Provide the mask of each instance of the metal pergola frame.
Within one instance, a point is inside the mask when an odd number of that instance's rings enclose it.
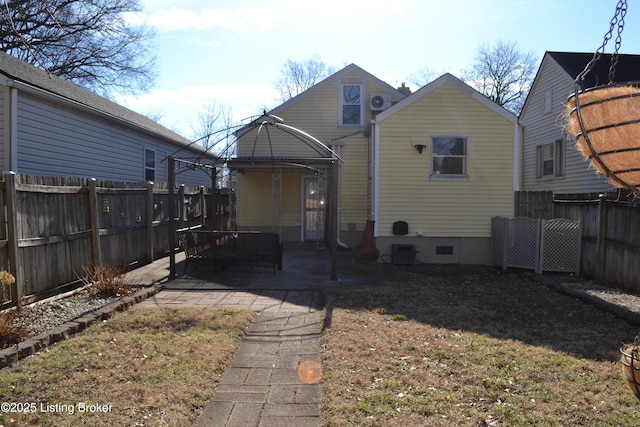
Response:
[[[324,169],[329,171],[331,194],[329,218],[330,218],[329,241],[331,253],[331,267],[330,280],[337,281],[338,200],[338,181],[339,166],[342,160],[331,148],[311,135],[299,129],[285,124],[283,119],[265,113],[261,118],[244,127],[244,129],[258,128],[251,156],[220,159],[230,170],[281,168],[285,169],[302,168],[316,170]],[[272,156],[262,157],[255,156],[258,139],[263,129],[267,135],[269,146],[271,150],[271,137],[268,130],[271,126],[293,136],[314,150],[318,156],[310,157],[276,157]],[[170,269],[170,280],[176,276],[176,265],[175,261],[176,245],[176,224],[175,215],[171,213],[169,223]],[[176,162],[186,162],[171,155],[167,158],[169,175],[168,185],[169,189],[169,206],[175,206],[175,188]],[[217,190],[216,175],[216,165],[206,165],[198,163],[190,162],[190,167],[207,167],[213,170],[212,179],[214,203],[214,209],[216,209],[215,195]]]

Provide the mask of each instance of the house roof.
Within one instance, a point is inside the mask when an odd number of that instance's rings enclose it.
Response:
[[[446,84],[450,84],[456,87],[498,114],[517,125],[517,117],[512,113],[488,98],[450,73],[445,74],[421,88],[407,97],[383,111],[376,116],[376,121],[383,120],[414,102]]]
[[[545,53],[553,58],[573,80],[577,77],[594,57],[594,53],[556,52],[549,51]],[[619,54],[617,63],[615,69],[614,83],[640,80],[640,55],[623,54]],[[609,71],[611,64],[612,54],[605,54],[603,53],[599,60],[595,62],[594,67],[584,78],[585,88],[589,88],[597,86],[604,85],[609,83]]]
[[[78,104],[121,122],[161,138],[179,148],[187,148],[191,151],[212,158],[218,158],[214,154],[206,151],[203,147],[194,144],[186,138],[166,128],[145,116],[135,112],[68,81],[62,79],[7,54],[0,52],[0,73],[10,79],[21,83],[29,87]]]
[[[345,75],[354,72],[364,75],[369,80],[374,82],[381,87],[381,90],[391,92],[398,98],[404,98],[408,95],[397,89],[356,65],[352,63],[321,81],[310,88],[281,104],[268,112],[268,114],[277,116],[279,113],[291,107],[335,81],[340,79]],[[241,128],[235,133],[236,137],[240,137],[257,126],[256,124],[265,120],[265,115],[257,118],[245,126]]]
[[[521,118],[526,115],[532,96],[540,80],[540,75],[546,63],[550,61],[558,65],[562,71],[564,71],[571,80],[575,80],[578,75],[584,70],[587,65],[594,57],[594,53],[565,52],[547,51],[544,55],[522,109],[520,113]],[[640,55],[620,54],[619,53],[614,82],[625,82],[629,81],[640,80]],[[612,55],[603,53],[599,60],[595,62],[593,69],[585,76],[584,81],[585,89],[608,84],[609,82],[609,71]]]

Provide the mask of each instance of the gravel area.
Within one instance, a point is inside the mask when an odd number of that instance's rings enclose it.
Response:
[[[627,293],[620,289],[600,286],[590,282],[577,282],[573,283],[562,283],[561,285],[567,289],[582,293],[586,296],[590,296],[633,312],[640,313],[640,296]]]
[[[25,306],[23,311],[16,321],[25,327],[29,332],[29,336],[34,336],[65,323],[86,313],[101,307],[107,304],[121,299],[121,297],[100,297],[93,294],[86,289],[83,289],[71,295],[61,298],[55,299],[51,299]]]
[[[640,326],[640,295],[636,293],[630,293],[618,288],[599,285],[596,282],[576,277],[563,278],[562,276],[546,275],[533,275],[534,278],[558,291],[580,299],[585,302],[593,305],[611,314],[636,326]]]

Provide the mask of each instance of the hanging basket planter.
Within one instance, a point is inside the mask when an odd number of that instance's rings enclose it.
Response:
[[[596,87],[575,94],[570,97],[567,104],[568,116],[568,130],[574,136],[577,150],[589,160],[597,172],[605,175],[614,186],[629,189],[635,192],[640,191],[640,87],[636,84],[628,83]]]
[[[624,21],[627,11],[627,0],[619,0],[616,6],[616,10],[602,44],[580,74],[575,79],[575,93],[569,97],[567,105],[567,129],[574,137],[577,149],[591,164],[598,172],[605,175],[612,185],[629,190],[640,194],[640,90],[638,82],[614,83],[621,44],[621,35],[624,28]],[[598,86],[585,90],[588,74],[593,71],[596,75],[590,82],[604,81],[603,70],[596,72],[596,64],[602,57],[606,44],[613,36],[613,32],[616,27],[615,50],[611,56],[608,73],[609,83],[604,86]]]
[[[633,344],[627,344],[620,348],[622,368],[622,372],[629,388],[640,401],[640,357],[638,347],[638,339],[637,337]]]

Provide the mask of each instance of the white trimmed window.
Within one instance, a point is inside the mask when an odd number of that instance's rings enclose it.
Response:
[[[430,152],[431,160],[431,179],[446,178],[466,178],[468,174],[467,167],[467,148],[468,138],[465,136],[431,136],[431,148]]]
[[[144,168],[145,180],[148,181],[155,181],[156,163],[156,154],[155,150],[145,148]]]
[[[552,143],[543,144],[536,146],[536,178],[540,179],[552,177],[560,177],[564,175],[564,141],[560,139]]]
[[[351,83],[341,84],[340,99],[340,125],[362,125],[363,119],[363,108],[362,101],[363,87],[361,84]]]

